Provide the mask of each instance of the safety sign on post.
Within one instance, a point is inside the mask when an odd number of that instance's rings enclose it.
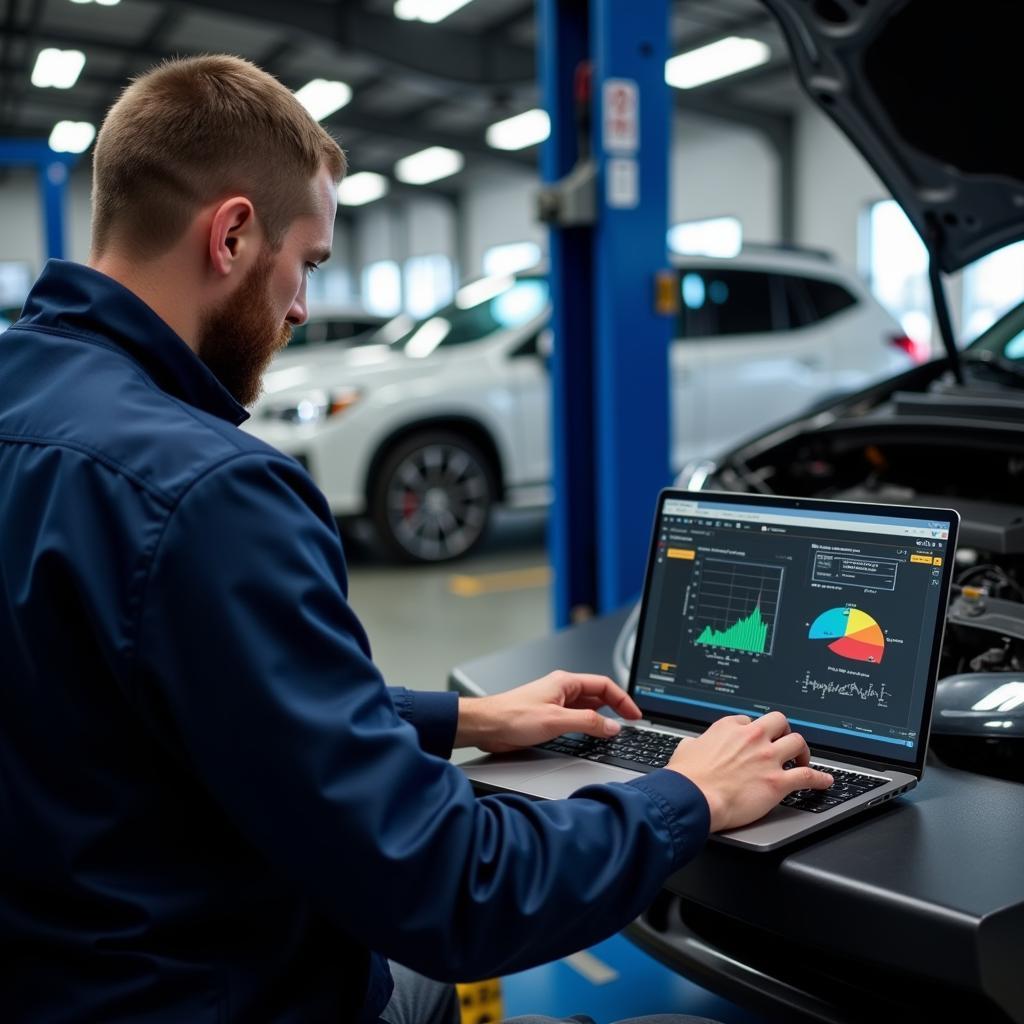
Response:
[[[639,148],[639,90],[636,80],[620,78],[612,78],[604,81],[602,98],[603,106],[603,145],[606,152],[624,155],[634,155]]]
[[[614,209],[633,209],[639,205],[639,167],[637,157],[639,146],[639,89],[636,80],[621,78],[611,78],[604,81],[602,96],[603,120],[602,146],[609,157],[606,165],[605,188],[607,206]]]

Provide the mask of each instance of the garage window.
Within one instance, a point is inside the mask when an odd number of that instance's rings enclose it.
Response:
[[[482,264],[484,276],[490,276],[513,273],[531,268],[540,262],[542,253],[539,245],[530,241],[523,241],[492,246],[484,252]]]
[[[451,301],[454,291],[454,269],[451,261],[445,254],[433,254],[421,256],[411,257],[404,262],[404,295],[406,312],[415,317],[424,317]]]
[[[1024,241],[1002,248],[975,262],[965,270],[963,281],[963,306],[964,338],[969,340],[975,337],[992,325],[1001,316],[1024,298]]]
[[[392,260],[383,260],[368,264],[362,270],[362,300],[366,309],[372,313],[384,316],[393,316],[400,311],[402,304],[402,286],[401,273],[398,263]]]
[[[879,301],[900,323],[905,333],[916,341],[926,343],[931,339],[933,310],[928,277],[928,255],[925,246],[906,215],[894,200],[884,200],[872,204],[868,210],[866,224],[866,260],[862,260],[872,292]]]

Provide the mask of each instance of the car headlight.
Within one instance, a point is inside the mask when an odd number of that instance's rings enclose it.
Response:
[[[312,425],[322,422],[351,408],[361,398],[361,390],[354,388],[315,389],[306,393],[266,404],[263,414],[265,418],[283,421],[301,425]]]

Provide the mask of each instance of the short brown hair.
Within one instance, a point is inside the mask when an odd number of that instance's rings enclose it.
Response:
[[[294,218],[309,211],[312,192],[305,187],[323,165],[338,182],[346,171],[346,158],[337,143],[306,111],[282,83],[248,61],[226,54],[168,60],[132,81],[107,114],[95,146],[93,186],[93,250],[99,255],[115,241],[141,258],[156,256],[175,245],[200,207],[235,193],[251,199],[269,244],[276,249]]]

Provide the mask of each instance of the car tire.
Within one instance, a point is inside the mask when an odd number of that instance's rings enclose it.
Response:
[[[386,454],[375,472],[370,489],[370,512],[379,540],[387,552],[401,561],[427,563],[443,562],[465,555],[481,541],[488,525],[496,494],[494,469],[479,447],[467,438],[453,431],[431,430],[406,437]]]

